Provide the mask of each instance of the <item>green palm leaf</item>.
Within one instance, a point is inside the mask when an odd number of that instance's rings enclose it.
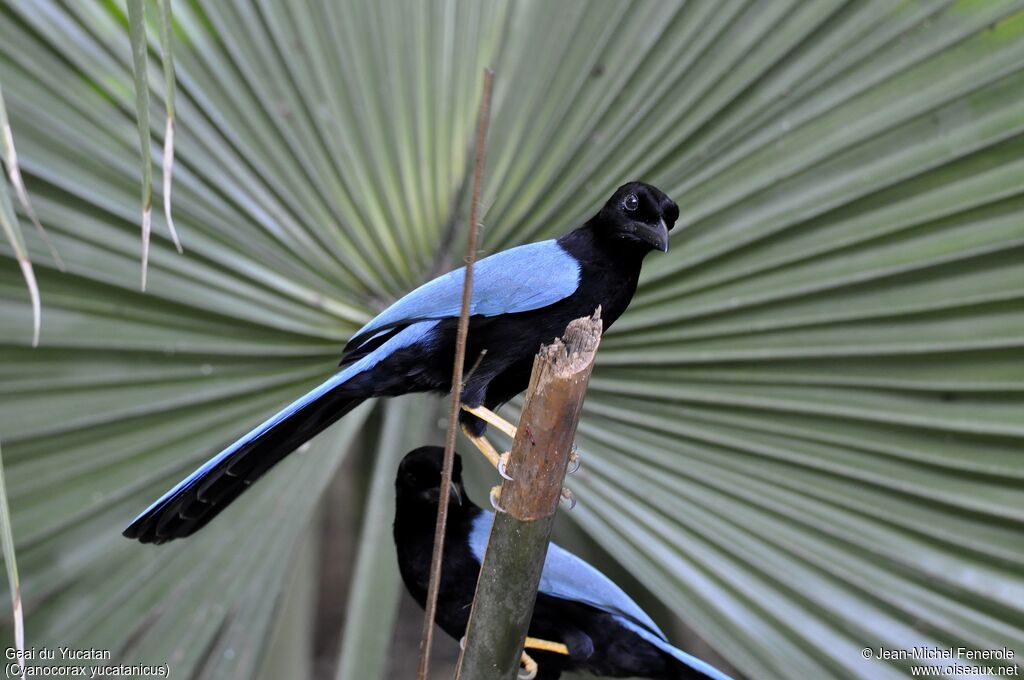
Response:
[[[68,264],[63,275],[38,256],[46,244],[25,234],[47,306],[42,348],[30,350],[31,312],[14,258],[0,262],[0,426],[30,645],[61,644],[110,648],[118,659],[168,663],[184,677],[248,677],[273,633],[293,561],[326,480],[355,442],[360,456],[387,455],[376,436],[354,439],[369,411],[355,413],[274,472],[195,539],[155,549],[130,544],[118,534],[133,514],[233,436],[330,372],[342,343],[357,326],[393,297],[459,261],[464,227],[462,208],[481,67],[496,68],[482,242],[484,253],[565,231],[589,216],[615,186],[634,177],[657,183],[683,210],[668,256],[651,256],[632,308],[604,339],[580,431],[585,467],[571,482],[580,504],[569,518],[630,573],[631,583],[676,614],[741,672],[754,677],[906,677],[908,662],[864,661],[861,648],[926,645],[1024,649],[1024,459],[1024,264],[1024,2],[445,2],[213,2],[174,4],[175,224],[190,248],[182,258],[155,224],[147,295],[138,291],[138,139],[127,15],[121,4],[7,0],[0,8],[0,77],[32,203]],[[393,602],[396,585],[363,546],[352,592],[367,587]],[[384,527],[387,466],[381,463],[364,526]],[[391,609],[346,639],[390,639]],[[383,668],[378,645],[340,668]],[[149,87],[166,88],[164,72],[150,64]]]

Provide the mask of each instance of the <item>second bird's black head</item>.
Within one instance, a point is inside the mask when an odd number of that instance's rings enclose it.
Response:
[[[678,205],[658,188],[641,182],[629,182],[618,188],[597,215],[597,220],[605,235],[620,241],[625,245],[638,246],[646,250],[656,250],[667,253],[669,241],[669,232],[674,226],[679,214]]]
[[[400,462],[396,479],[396,494],[399,501],[430,507],[438,506],[443,467],[444,448],[436,446],[423,446],[409,452]],[[466,500],[462,482],[462,468],[460,455],[454,454],[450,504],[462,505]]]

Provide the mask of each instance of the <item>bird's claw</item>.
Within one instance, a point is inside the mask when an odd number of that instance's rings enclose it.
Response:
[[[513,477],[507,473],[507,467],[510,456],[510,452],[504,452],[499,458],[496,468],[499,475],[506,480],[513,481]]]
[[[569,464],[567,473],[571,475],[576,473],[580,469],[582,462],[581,456],[578,452],[577,445],[573,443],[569,456]]]
[[[573,493],[569,488],[563,487],[560,500],[568,503],[568,510],[572,510],[576,505],[577,502]]]
[[[538,664],[529,655],[523,652],[521,658],[521,664],[522,668],[517,673],[518,680],[533,680],[538,675]]]
[[[466,640],[466,636],[464,634],[459,640],[459,644],[460,650],[465,651]]]
[[[500,506],[499,502],[501,494],[501,485],[497,485],[492,487],[489,494],[489,500],[492,507],[496,512],[504,513],[506,511]]]

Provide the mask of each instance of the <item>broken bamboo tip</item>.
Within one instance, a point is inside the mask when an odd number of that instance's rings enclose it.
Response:
[[[588,369],[593,362],[599,345],[602,332],[601,308],[599,305],[592,316],[575,319],[569,323],[562,338],[556,339],[551,343],[542,347],[540,354],[541,360],[549,363],[552,374],[557,377],[564,378]]]
[[[508,470],[514,482],[504,481],[501,494],[503,510],[523,522],[553,515],[557,509],[569,456],[602,331],[599,307],[591,317],[583,317],[570,322],[562,337],[543,347],[536,358],[518,430],[512,448]]]

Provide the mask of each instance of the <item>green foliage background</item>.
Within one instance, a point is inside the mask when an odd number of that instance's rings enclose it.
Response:
[[[927,645],[1024,649],[1024,2],[865,2],[369,1],[243,0],[174,2],[177,129],[174,218],[186,251],[179,257],[157,208],[147,293],[139,292],[139,155],[126,15],[120,2],[4,0],[0,4],[0,78],[32,201],[68,267],[59,273],[38,236],[25,232],[44,300],[41,347],[31,350],[31,315],[23,280],[7,246],[0,261],[0,431],[31,644],[106,647],[120,659],[168,662],[178,677],[249,677],[261,663],[280,611],[299,622],[310,613],[282,596],[303,586],[288,571],[306,559],[317,500],[345,458],[363,457],[373,475],[354,512],[362,525],[350,597],[340,677],[380,677],[387,665],[398,591],[388,534],[393,463],[425,431],[437,435],[426,399],[363,407],[280,467],[196,539],[153,549],[125,541],[119,532],[135,513],[231,438],[331,372],[345,338],[387,301],[459,261],[472,130],[484,65],[497,72],[484,205],[483,253],[562,233],[590,215],[616,185],[636,177],[659,185],[683,209],[668,256],[651,256],[631,310],[605,338],[580,431],[585,467],[572,483],[581,504],[569,517],[644,588],[740,670],[755,678],[905,678],[907,662],[864,661],[861,648]],[[162,159],[163,73],[151,58],[153,159]],[[301,659],[307,641],[297,634],[274,645]]]

